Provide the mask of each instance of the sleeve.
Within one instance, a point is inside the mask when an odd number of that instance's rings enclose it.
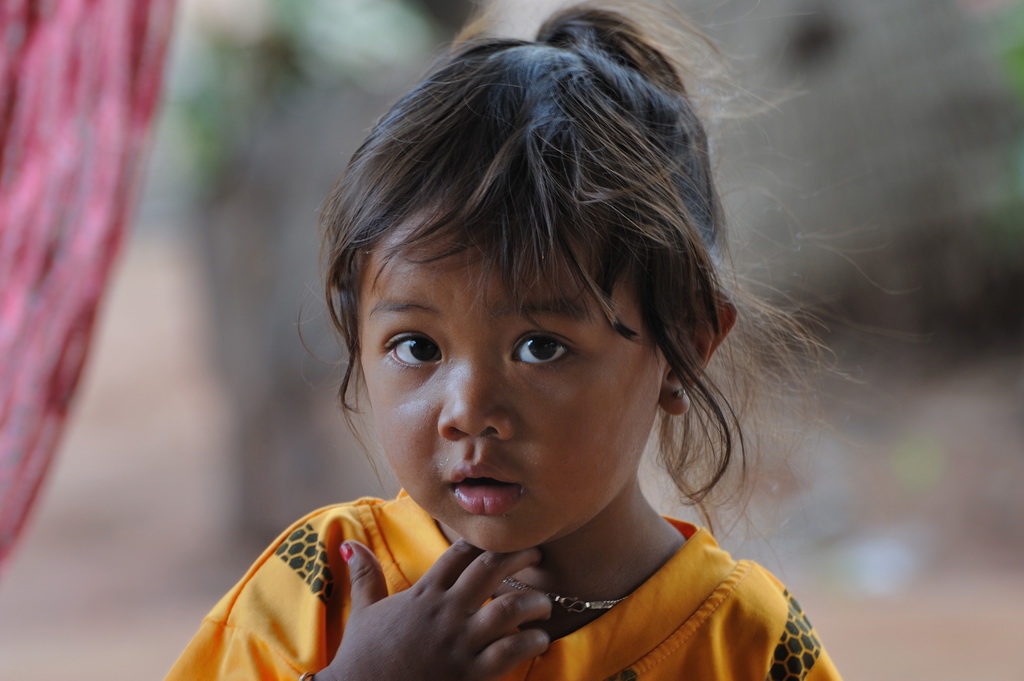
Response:
[[[833,664],[819,638],[817,632],[794,596],[770,573],[764,571],[767,577],[780,589],[787,608],[785,622],[778,640],[772,652],[767,681],[841,681],[841,677]]]
[[[260,639],[240,629],[207,619],[203,623],[164,681],[194,681],[198,679],[222,681],[273,681],[298,679],[301,673]]]
[[[295,681],[303,672],[319,670],[327,666],[339,646],[349,608],[349,588],[346,568],[338,550],[342,540],[351,539],[367,542],[367,533],[361,522],[359,509],[350,504],[323,509],[301,519],[283,533],[268,547],[240,581],[214,607],[167,676],[165,681]]]

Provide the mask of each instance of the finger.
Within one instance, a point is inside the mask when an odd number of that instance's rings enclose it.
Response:
[[[466,568],[481,554],[482,550],[472,545],[465,540],[460,538],[450,546],[416,584],[420,585],[431,584],[447,590],[455,583]]]
[[[501,678],[510,672],[517,666],[523,662],[543,654],[548,648],[550,644],[550,639],[547,633],[539,629],[527,629],[499,639],[488,646],[477,656],[473,678]]]
[[[550,619],[552,609],[552,602],[545,594],[537,592],[524,592],[518,591],[501,595],[485,605],[471,617],[470,636],[470,643],[474,649],[481,650],[501,638],[513,634],[522,624]]]
[[[536,547],[511,553],[483,552],[467,566],[451,589],[475,609],[494,594],[503,579],[540,562],[541,552]]]
[[[378,560],[368,547],[357,541],[347,541],[342,543],[340,551],[348,566],[348,571],[351,588],[351,606],[353,611],[366,607],[387,597],[388,593],[383,571]]]

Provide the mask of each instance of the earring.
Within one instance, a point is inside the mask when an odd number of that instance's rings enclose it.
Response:
[[[683,399],[686,395],[685,389],[680,388],[672,392],[672,397],[675,399]]]

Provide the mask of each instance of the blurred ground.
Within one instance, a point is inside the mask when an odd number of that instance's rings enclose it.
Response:
[[[239,577],[256,553],[223,545],[227,465],[223,456],[227,413],[204,347],[203,296],[188,243],[163,236],[138,238],[128,247],[110,293],[86,376],[60,455],[29,529],[0,582],[0,679],[75,679],[79,681],[161,678],[217,598]],[[810,484],[786,501],[769,539],[750,549],[780,573],[801,600],[846,679],[1024,680],[1024,542],[1020,488],[1024,455],[1023,365],[1020,358],[987,358],[949,371],[889,372],[887,381],[870,385],[874,410],[864,410],[864,388],[834,412],[845,439],[829,436],[819,443],[821,455],[801,471]]]

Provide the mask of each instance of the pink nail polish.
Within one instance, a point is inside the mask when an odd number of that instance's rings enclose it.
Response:
[[[353,554],[353,549],[347,542],[343,542],[340,546],[340,553],[347,564],[349,562]]]

